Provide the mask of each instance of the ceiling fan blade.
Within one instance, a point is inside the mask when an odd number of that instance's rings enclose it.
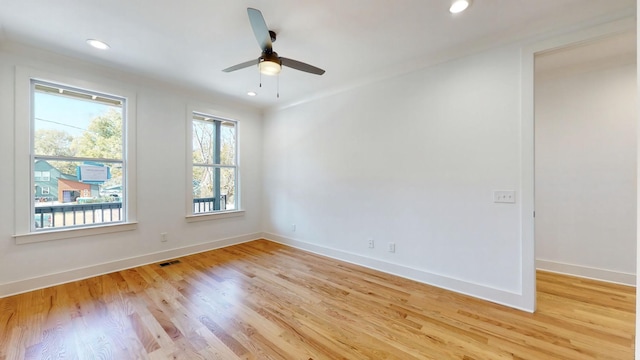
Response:
[[[256,59],[238,64],[222,70],[224,72],[230,72],[245,68],[253,65],[257,65],[259,61],[259,59]]]
[[[272,50],[272,43],[270,33],[263,16],[259,10],[252,8],[247,8],[248,17],[255,36],[261,49],[266,52],[270,53]]]
[[[309,73],[320,75],[324,74],[325,70],[316,67],[299,61],[287,58],[280,57],[281,63],[282,65],[298,70]]]

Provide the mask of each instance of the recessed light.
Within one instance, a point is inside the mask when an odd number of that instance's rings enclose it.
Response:
[[[97,49],[104,50],[106,50],[110,48],[110,46],[104,42],[99,40],[93,39],[87,39],[86,42],[91,46]]]
[[[456,14],[461,12],[465,10],[469,7],[471,0],[454,0],[451,5],[450,9],[449,10],[452,14]]]
[[[254,91],[251,91],[247,92],[248,97],[249,96],[253,96],[252,97],[257,95],[258,94]]]

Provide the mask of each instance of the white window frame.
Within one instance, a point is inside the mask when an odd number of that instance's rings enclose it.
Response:
[[[219,111],[206,106],[198,105],[188,105],[186,113],[186,166],[186,200],[185,204],[186,214],[185,219],[189,222],[208,220],[221,219],[232,217],[242,216],[246,213],[242,206],[241,166],[240,161],[240,121]],[[236,139],[235,160],[235,166],[220,166],[223,167],[231,167],[235,168],[235,195],[236,209],[232,210],[220,210],[213,212],[199,213],[195,213],[193,209],[193,153],[193,120],[194,114],[204,115],[216,120],[227,121],[235,123],[235,135]]]
[[[44,195],[49,195],[50,193],[50,187],[48,186],[42,186],[41,189],[41,194]]]
[[[133,230],[137,228],[136,149],[135,145],[136,133],[136,93],[119,84],[114,84],[111,80],[78,74],[67,74],[53,73],[25,67],[15,67],[15,117],[14,122],[15,140],[15,192],[14,201],[15,217],[14,238],[17,244],[22,244],[79,237],[83,237],[123,231]],[[94,92],[126,98],[126,107],[122,111],[127,115],[123,131],[123,152],[127,158],[122,158],[126,174],[125,183],[127,200],[123,212],[127,215],[123,222],[95,224],[79,227],[39,229],[37,232],[32,226],[34,209],[33,194],[34,179],[32,145],[34,128],[31,120],[33,103],[31,80],[41,81],[79,89],[88,89]]]

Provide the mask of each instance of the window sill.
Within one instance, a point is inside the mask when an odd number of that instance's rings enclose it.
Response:
[[[188,223],[194,222],[222,219],[236,217],[240,217],[245,215],[245,210],[233,210],[231,211],[227,211],[214,213],[210,213],[194,215],[187,215],[185,218]]]
[[[137,229],[137,222],[131,222],[127,223],[122,223],[103,225],[90,227],[72,228],[53,230],[47,230],[24,234],[17,234],[13,236],[17,245],[49,241],[90,236],[112,233],[127,231],[131,231]]]

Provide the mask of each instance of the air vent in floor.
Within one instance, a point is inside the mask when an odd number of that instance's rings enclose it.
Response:
[[[178,260],[170,260],[172,261],[168,261],[163,263],[158,264],[162,267],[163,267],[171,265],[178,263],[180,263],[180,261]]]

